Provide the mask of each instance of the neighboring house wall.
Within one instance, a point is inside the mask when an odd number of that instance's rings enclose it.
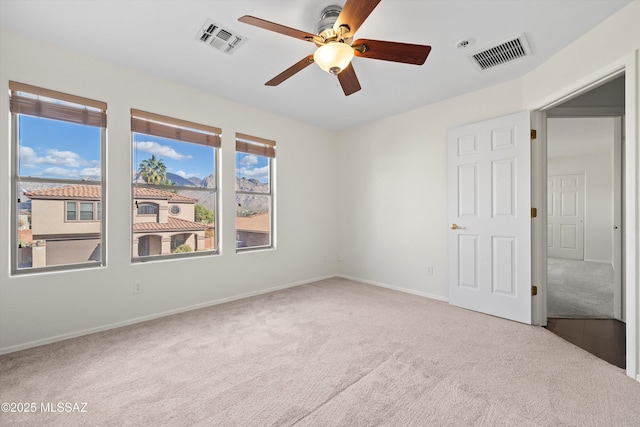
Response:
[[[151,199],[143,196],[149,193],[146,188],[136,188],[136,195],[141,196],[134,200],[132,216],[134,227],[132,252],[133,257],[163,255],[171,254],[180,244],[188,245],[194,252],[212,248],[211,244],[207,247],[205,243],[205,228],[201,223],[194,224],[196,199],[191,199],[181,196],[172,197],[171,193],[165,193],[167,198],[163,199],[159,198]],[[157,214],[138,213],[140,205],[150,205],[157,208]],[[154,228],[153,224],[162,224],[164,228]],[[177,207],[177,213],[171,210]],[[150,190],[156,193],[160,190]],[[180,200],[171,200],[176,197]]]
[[[249,247],[268,246],[270,243],[270,217],[269,213],[263,213],[252,216],[245,217],[241,216],[236,217],[236,240],[238,248]]]
[[[239,230],[237,234],[238,247],[242,247],[263,246],[269,245],[269,233],[259,232],[243,231]]]
[[[75,235],[100,234],[100,221],[95,220],[91,221],[66,221],[65,206],[66,200],[50,200],[34,199],[32,202],[32,233],[35,239],[39,239],[39,236],[62,235]]]
[[[32,199],[32,233],[35,244],[31,249],[31,257],[24,253],[25,258],[20,258],[20,262],[25,266],[31,258],[31,267],[35,268],[49,266],[77,263],[100,260],[100,244],[101,222],[96,220],[84,221],[66,221],[66,200]]]

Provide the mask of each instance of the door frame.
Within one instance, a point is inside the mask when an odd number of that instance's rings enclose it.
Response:
[[[624,150],[624,207],[622,229],[624,236],[623,250],[624,270],[623,274],[626,303],[624,309],[626,320],[626,374],[640,382],[638,350],[640,323],[638,316],[640,312],[638,272],[639,261],[638,256],[638,204],[639,200],[637,178],[639,174],[638,127],[637,95],[638,67],[637,69],[638,51],[636,50],[604,69],[590,75],[529,108],[532,112],[532,128],[537,130],[537,141],[532,144],[532,206],[539,208],[537,220],[532,222],[532,278],[538,286],[538,297],[533,298],[532,311],[534,324],[544,326],[547,319],[547,310],[546,213],[547,164],[546,129],[547,110],[624,74],[625,78],[625,114],[624,133],[625,137]]]

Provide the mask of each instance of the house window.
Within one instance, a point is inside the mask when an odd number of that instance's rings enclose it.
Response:
[[[83,221],[93,221],[94,219],[94,204],[91,202],[81,202],[79,203],[80,207],[80,220]]]
[[[102,219],[104,181],[103,176],[106,118],[106,103],[11,81],[9,85],[13,152],[12,167],[12,197],[16,204],[12,216],[13,235],[12,273],[76,268],[104,265],[105,234]],[[29,224],[22,224],[26,218]]]
[[[67,216],[66,214],[67,221],[76,221],[77,219],[77,203],[75,202],[67,202]]]
[[[66,204],[66,221],[94,221],[94,217],[100,219],[101,217],[100,212],[101,206],[100,202],[87,202],[68,201]]]
[[[273,244],[273,184],[272,175],[275,156],[275,141],[265,139],[237,133],[236,138],[236,251],[272,248]]]
[[[138,215],[157,215],[158,213],[158,205],[154,204],[143,203],[139,203],[137,206],[137,211]]]
[[[134,210],[132,229],[133,237],[132,260],[137,261],[217,253],[217,234],[216,230],[217,208],[217,160],[221,132],[219,128],[138,110],[131,109],[131,118],[133,149],[132,182],[132,195]]]

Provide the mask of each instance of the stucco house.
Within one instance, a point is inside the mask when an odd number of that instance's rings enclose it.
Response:
[[[198,199],[187,197],[182,195],[153,188],[141,187],[134,187],[133,224],[133,257],[142,256],[170,254],[182,245],[186,245],[195,251],[206,249],[205,244],[205,232],[207,228],[205,224],[194,221],[195,215],[195,204]]]
[[[31,222],[33,239],[31,259],[33,267],[38,267],[99,260],[101,255],[100,244],[101,222],[101,187],[94,185],[80,185],[59,187],[25,192],[25,196],[32,200]],[[193,251],[208,249],[205,244],[205,232],[209,226],[194,221],[196,199],[154,188],[134,187],[133,222],[133,257],[170,254],[182,245],[188,245]]]
[[[236,244],[238,248],[245,247],[250,247],[265,246],[269,245],[270,216],[268,212],[250,216],[236,216]]]

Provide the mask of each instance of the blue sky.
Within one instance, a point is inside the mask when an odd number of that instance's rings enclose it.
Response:
[[[268,181],[269,170],[268,165],[268,158],[263,156],[257,156],[252,154],[236,153],[236,176],[238,177],[253,178],[265,183]]]
[[[100,175],[100,128],[27,116],[20,116],[20,138],[19,175],[25,176],[56,178],[80,179],[84,177]],[[186,178],[193,177],[204,178],[214,172],[213,149],[201,145],[181,142],[143,134],[134,133],[133,167],[134,173],[142,161],[154,155],[165,163],[167,171]],[[236,176],[257,179],[265,183],[268,178],[268,161],[266,157],[242,153],[236,153]]]
[[[94,127],[22,115],[20,119],[19,174],[23,176],[78,179],[83,177],[100,175],[100,129]]]
[[[184,178],[195,177],[202,179],[214,173],[214,165],[213,150],[209,147],[197,144],[183,142],[142,134],[134,133],[134,155],[133,162],[134,172],[138,170],[139,165],[143,160],[148,159],[153,155],[162,160],[167,167],[167,171],[180,176]]]

